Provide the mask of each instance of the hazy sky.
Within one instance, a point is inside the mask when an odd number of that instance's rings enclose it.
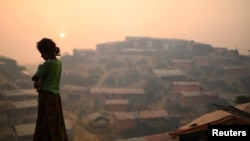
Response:
[[[98,43],[124,40],[125,36],[146,36],[168,38],[178,38],[192,40],[209,44],[220,47],[226,47],[230,49],[234,49],[238,48],[241,54],[246,54],[250,47],[250,0],[0,0],[0,55],[6,56],[17,60],[18,64],[29,63],[34,63],[43,61],[36,49],[36,42],[45,37],[52,38],[62,50],[62,53],[71,53],[74,48],[90,48],[94,49]],[[65,33],[65,38],[60,37],[60,33]]]

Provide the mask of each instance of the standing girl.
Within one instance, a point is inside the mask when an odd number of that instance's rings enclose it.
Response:
[[[61,99],[60,94],[60,89],[59,85],[60,85],[61,74],[62,68],[61,61],[56,58],[56,56],[59,56],[60,50],[52,40],[47,38],[43,38],[42,40],[37,43],[37,48],[41,55],[41,57],[46,61],[41,65],[39,66],[37,71],[33,77],[32,76],[32,81],[34,81],[34,86],[37,90],[38,94],[38,113],[33,141],[68,141],[63,114]]]

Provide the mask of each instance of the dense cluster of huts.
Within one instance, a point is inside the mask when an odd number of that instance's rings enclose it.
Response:
[[[1,131],[0,136],[0,140],[13,141],[31,141],[34,133],[37,114],[37,108],[38,104],[37,99],[37,92],[33,89],[19,89],[17,90],[5,90],[0,92],[1,101],[0,102],[0,110],[1,114],[0,116],[1,120],[0,125]],[[73,135],[73,129],[71,124],[66,118],[65,120],[66,128],[70,139],[72,139]]]
[[[103,112],[108,114],[108,116],[102,112],[96,112],[88,115],[88,119],[89,119],[91,127],[96,128],[111,128],[114,130],[123,132],[132,131],[142,131],[141,135],[147,135],[155,133],[160,133],[164,132],[169,131],[178,127],[179,125],[179,117],[175,115],[171,115],[163,108],[155,110],[136,110],[130,107],[135,104],[138,104],[139,101],[143,102],[145,95],[145,91],[141,88],[100,88],[94,87],[87,90],[85,94],[79,94],[79,90],[84,90],[74,86],[69,88],[71,86],[66,86],[62,89],[68,88],[67,89],[71,89],[71,92],[67,91],[67,98],[66,102],[73,101],[77,102],[82,100],[83,95],[87,95],[91,101],[97,101],[99,107],[103,107]],[[75,97],[72,100],[72,96]]]
[[[185,107],[194,107],[212,103],[218,99],[218,94],[205,89],[203,85],[195,79],[190,79],[188,72],[195,68],[209,66],[212,61],[214,65],[221,66],[224,76],[240,76],[248,73],[248,68],[241,65],[235,65],[239,55],[237,50],[229,50],[225,48],[215,48],[210,45],[191,41],[172,39],[162,39],[143,37],[126,37],[125,41],[97,44],[96,51],[74,50],[74,54],[80,60],[88,60],[94,64],[103,64],[108,60],[127,61],[129,66],[137,66],[138,64],[151,67],[150,71],[146,72],[139,72],[142,78],[145,74],[161,81],[167,93],[176,97],[176,102]],[[166,141],[177,140],[182,141],[189,140],[195,134],[199,134],[200,139],[204,139],[204,133],[206,133],[207,125],[212,124],[231,124],[233,120],[236,123],[250,124],[249,119],[244,118],[236,112],[231,112],[220,110],[200,117],[186,125],[182,126],[178,115],[173,115],[169,114],[165,107],[154,109],[134,108],[138,105],[142,105],[146,98],[145,89],[138,87],[125,87],[128,82],[120,88],[119,85],[106,87],[97,86],[91,87],[86,87],[67,85],[62,85],[62,93],[63,103],[68,103],[71,105],[80,102],[84,99],[87,104],[90,100],[104,112],[95,111],[91,113],[80,113],[80,117],[88,117],[89,121],[89,126],[93,128],[101,128],[106,129],[111,128],[116,131],[131,134],[132,138],[122,139],[118,139],[118,141],[133,141],[137,140],[144,141]],[[34,124],[36,119],[37,101],[37,95],[35,90],[27,90],[9,91],[0,91],[1,100],[0,104],[1,116],[1,125],[0,139],[17,140],[30,140],[34,131]],[[74,128],[66,118],[66,126],[70,138],[73,139],[73,134]],[[77,70],[72,68],[67,68],[63,73],[75,73],[79,71],[89,72],[89,68]],[[237,107],[242,111],[249,113],[250,104],[248,103]],[[168,66],[162,67],[156,67],[161,61],[163,54],[168,55],[164,58]],[[215,78],[216,74],[211,73],[205,77]],[[183,52],[186,53],[183,58]],[[174,56],[175,52],[178,55]],[[211,57],[210,53],[214,54]],[[107,70],[112,69],[107,67]]]

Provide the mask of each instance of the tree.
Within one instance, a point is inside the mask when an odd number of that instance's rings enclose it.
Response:
[[[236,100],[233,101],[237,104],[241,104],[250,102],[250,96],[238,96],[237,95]]]
[[[250,76],[248,76],[250,75],[246,76],[242,78],[241,77],[241,82],[245,87],[246,90],[249,95],[250,95]]]

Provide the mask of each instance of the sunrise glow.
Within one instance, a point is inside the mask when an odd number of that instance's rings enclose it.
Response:
[[[18,0],[14,0],[8,1],[0,0],[0,15],[1,19],[0,28],[0,37],[1,49],[0,54],[17,60],[21,63],[33,63],[42,60],[34,46],[37,41],[44,37],[52,38],[65,52],[71,52],[74,48],[95,49],[97,44],[108,42],[119,41],[123,40],[127,36],[143,36],[159,38],[170,38],[192,40],[199,42],[206,43],[218,47],[225,47],[229,49],[238,49],[240,54],[248,54],[249,47],[250,43],[248,37],[250,37],[250,15],[249,0],[179,0],[110,0],[106,1],[94,0],[89,1],[81,0],[74,0],[70,1],[64,0],[41,1],[35,0],[22,1]],[[28,50],[30,54],[38,54],[31,58],[25,53],[19,53],[24,50]]]
[[[65,37],[65,33],[63,32],[61,32],[60,35],[61,38],[64,38]]]

